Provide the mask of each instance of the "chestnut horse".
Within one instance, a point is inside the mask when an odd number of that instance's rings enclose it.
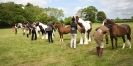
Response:
[[[64,42],[63,41],[63,34],[67,34],[71,32],[71,26],[69,25],[65,26],[64,24],[60,23],[54,23],[53,26],[56,30],[57,28],[60,36],[60,41]]]
[[[105,19],[103,22],[103,26],[104,25],[109,28],[110,36],[111,41],[112,45],[112,49],[114,49],[114,45],[113,41],[115,38],[115,45],[117,49],[117,37],[122,37],[124,43],[123,44],[123,48],[122,46],[123,50],[125,46],[125,38],[127,41],[128,46],[129,44],[129,48],[131,48],[131,42],[130,44],[131,40],[131,35],[130,37],[131,33],[131,29],[129,25],[125,24],[123,24],[119,25],[114,22],[113,21],[109,19]]]

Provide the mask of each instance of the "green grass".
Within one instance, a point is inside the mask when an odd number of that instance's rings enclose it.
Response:
[[[97,57],[95,47],[96,45],[93,39],[92,42],[87,45],[81,45],[77,44],[77,48],[75,49],[73,49],[69,47],[70,41],[70,34],[64,35],[64,41],[62,44],[59,40],[59,35],[60,34],[56,33],[56,37],[54,39],[54,43],[50,44],[46,41],[48,40],[43,40],[39,38],[35,41],[31,41],[31,39],[30,38],[26,38],[26,36],[23,36],[21,30],[19,30],[19,32],[16,36],[14,33],[12,30],[13,29],[0,29],[0,66],[133,66],[133,48],[131,49],[125,47],[125,49],[121,49],[123,43],[121,39],[118,39],[118,47],[120,48],[112,50],[111,44],[105,44],[104,54],[103,57]],[[93,23],[93,32],[96,27],[100,26],[100,24]],[[133,27],[133,23],[128,23],[131,27],[132,29]],[[79,36],[78,37],[78,43],[79,41]],[[81,34],[77,34],[79,35]],[[133,39],[133,36],[132,37]],[[132,43],[133,45],[133,42]]]

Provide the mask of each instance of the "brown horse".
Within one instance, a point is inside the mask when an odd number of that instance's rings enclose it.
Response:
[[[122,37],[124,43],[122,48],[124,49],[125,45],[125,39],[127,39],[127,43],[129,46],[130,49],[131,47],[131,42],[130,44],[131,40],[131,35],[130,37],[131,33],[131,29],[129,25],[125,24],[123,24],[119,25],[114,22],[113,21],[109,19],[105,19],[103,22],[103,26],[104,25],[109,28],[110,36],[112,45],[112,49],[114,49],[114,45],[113,41],[115,38],[115,44],[117,49],[117,37]]]
[[[63,41],[63,34],[67,34],[71,32],[71,26],[69,25],[65,26],[64,24],[60,23],[54,23],[53,26],[56,30],[57,28],[60,36],[60,41],[64,42]]]

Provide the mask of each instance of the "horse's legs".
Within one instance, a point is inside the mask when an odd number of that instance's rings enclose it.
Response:
[[[44,39],[45,34],[42,34],[42,39]]]
[[[62,35],[62,43],[63,41],[63,33]]]
[[[48,39],[48,32],[44,33],[45,35],[45,39]]]
[[[113,41],[113,37],[110,37],[112,46],[112,49],[114,49]]]
[[[83,33],[81,33],[80,42],[80,44],[83,44]]]
[[[123,42],[124,42],[123,45],[122,49],[126,48],[125,47],[125,36],[122,36]]]
[[[23,35],[25,35],[26,31],[23,27]]]
[[[131,44],[129,40],[127,40],[127,44],[129,45],[129,48],[131,48]]]
[[[92,42],[91,41],[90,31],[86,32],[88,33],[88,40],[89,38],[88,42]]]
[[[118,47],[117,44],[117,37],[113,37],[115,38],[115,43],[116,49]]]
[[[105,37],[106,41],[106,44],[108,44],[108,35],[106,33]]]
[[[61,40],[61,33],[60,35],[60,42]]]
[[[131,42],[130,44],[131,40],[130,34],[127,34],[127,43],[129,46],[130,49],[131,47]]]
[[[40,31],[36,30],[37,37],[39,37],[39,32]]]
[[[63,34],[60,34],[60,41],[63,42]]]
[[[87,32],[85,32],[84,37],[84,44],[88,44]]]

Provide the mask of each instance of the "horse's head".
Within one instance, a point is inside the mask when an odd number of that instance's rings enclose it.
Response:
[[[34,25],[39,26],[39,22],[35,22],[37,23]]]
[[[114,23],[113,21],[109,19],[106,19],[104,20],[102,25],[104,25],[109,28],[112,28],[113,25],[115,25],[115,21]]]
[[[74,16],[72,18],[72,22],[76,22],[76,20]]]
[[[59,28],[63,26],[63,24],[59,23],[54,23],[53,26],[54,30],[55,29]]]

